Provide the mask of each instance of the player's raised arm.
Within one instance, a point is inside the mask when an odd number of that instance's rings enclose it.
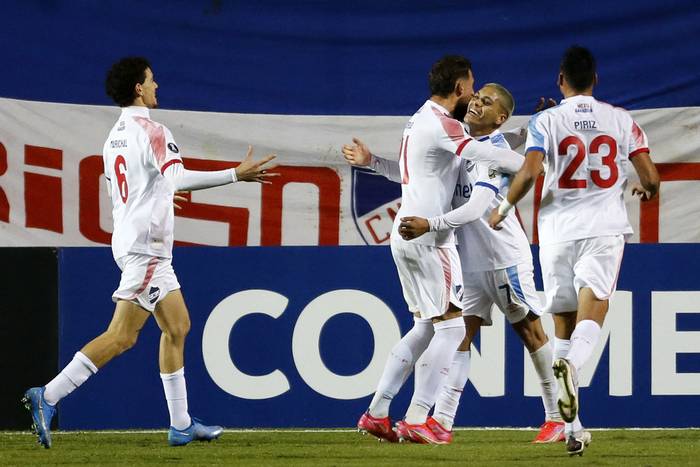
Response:
[[[254,161],[252,157],[253,147],[249,146],[246,157],[236,169],[228,169],[216,171],[197,171],[185,169],[181,160],[173,160],[173,163],[163,165],[163,174],[173,185],[177,191],[187,191],[204,189],[228,184],[239,181],[265,183],[271,183],[270,178],[280,175],[278,173],[268,172],[277,166],[265,165],[276,157],[270,154],[258,161]]]
[[[401,182],[401,176],[398,161],[386,159],[372,154],[368,147],[362,141],[357,138],[353,138],[353,145],[343,145],[342,152],[347,163],[353,166],[366,167],[371,169],[390,180],[399,183]]]

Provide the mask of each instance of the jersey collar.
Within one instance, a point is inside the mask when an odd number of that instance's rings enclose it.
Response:
[[[147,107],[137,106],[130,106],[122,108],[122,115],[135,116],[146,117],[144,118],[150,119],[149,109]]]
[[[445,115],[451,118],[452,118],[452,116],[450,112],[442,106],[439,104],[429,99],[425,103],[428,104],[436,108]]]
[[[583,95],[576,95],[571,97],[560,100],[560,104],[563,104],[571,102],[586,101],[595,101],[595,99],[593,96]]]
[[[491,134],[483,136],[478,138],[478,141],[487,141],[501,133],[499,129],[495,129]]]

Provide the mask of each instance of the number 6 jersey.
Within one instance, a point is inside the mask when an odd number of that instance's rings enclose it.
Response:
[[[538,219],[538,231],[541,245],[601,236],[632,233],[624,202],[624,191],[627,181],[626,175],[631,158],[640,153],[649,152],[647,137],[628,112],[597,100],[591,96],[578,95],[561,100],[560,105],[543,111],[533,116],[529,123],[526,151],[540,151],[544,153],[545,176]]]
[[[107,179],[113,208],[112,213],[114,225],[112,240],[113,257],[117,259],[130,253],[137,253],[157,257],[170,258],[172,254],[174,217],[173,206],[174,185],[162,175],[169,166],[182,162],[177,147],[169,130],[164,126],[150,120],[148,108],[132,106],[123,108],[120,118],[110,132],[103,149],[104,172]]]

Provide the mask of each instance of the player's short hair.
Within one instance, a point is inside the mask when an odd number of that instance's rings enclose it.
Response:
[[[510,118],[514,111],[515,105],[514,99],[511,93],[503,86],[497,83],[487,83],[482,87],[488,87],[492,88],[496,91],[499,96],[499,101],[506,112],[506,118]]]
[[[461,78],[468,78],[471,71],[471,64],[469,60],[462,56],[456,55],[447,55],[440,59],[433,65],[428,77],[429,84],[431,95],[446,97],[454,91],[457,80]]]
[[[105,88],[107,95],[111,97],[115,103],[121,107],[125,107],[131,105],[136,98],[135,87],[137,83],[143,84],[146,78],[146,69],[151,67],[149,62],[146,58],[140,57],[125,57],[112,65],[108,72],[106,77]]]
[[[596,62],[592,53],[586,48],[577,45],[573,45],[566,50],[562,58],[560,66],[560,70],[571,87],[576,91],[584,91],[594,84],[596,69]]]

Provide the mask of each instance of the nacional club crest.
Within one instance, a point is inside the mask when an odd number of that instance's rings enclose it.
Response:
[[[369,245],[389,245],[390,237],[394,220],[401,203],[401,185],[391,181],[367,169],[352,167],[352,194],[351,198],[353,219],[365,243]]]

